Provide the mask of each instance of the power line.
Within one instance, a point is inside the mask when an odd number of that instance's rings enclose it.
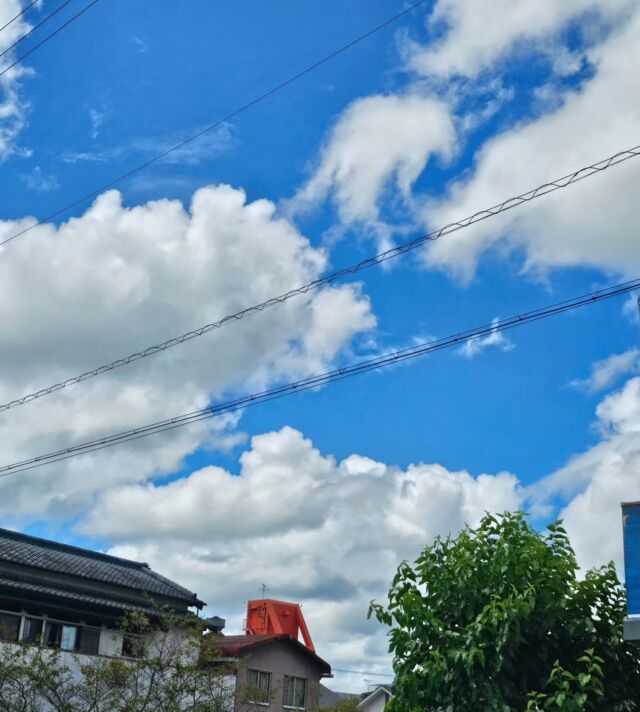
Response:
[[[21,42],[46,23],[51,19],[73,0],[65,0],[65,2],[36,24],[32,26],[30,30],[17,39],[15,42],[0,53],[0,58],[5,55],[13,49]]]
[[[0,405],[0,412],[31,402],[73,385],[80,383],[204,335],[229,323],[238,321],[251,314],[256,313],[300,295],[310,292],[335,281],[409,252],[430,241],[434,241],[442,237],[557,190],[561,189],[636,156],[640,155],[640,145],[614,155],[562,177],[541,185],[534,189],[477,212],[467,217],[448,224],[438,229],[352,265],[322,276],[318,279],[230,315],[147,348],[34,392],[25,395]]]
[[[66,21],[60,26],[29,50],[19,57],[11,64],[5,68],[0,73],[1,78],[14,67],[36,51],[87,11],[100,0],[93,0],[89,4]],[[67,1],[49,16],[50,17],[57,13],[67,4],[72,0],[65,0]],[[33,30],[26,34],[21,40],[33,31]],[[41,24],[49,18],[45,18]],[[9,50],[7,49],[3,54]],[[30,227],[36,227],[34,225]],[[16,42],[12,47],[15,46]]]
[[[20,12],[7,22],[0,28],[0,32],[4,31],[8,27],[14,22],[21,17],[32,7],[40,0],[31,0],[33,1],[23,8]]]
[[[250,109],[340,55],[371,36],[402,18],[427,2],[429,0],[419,0],[413,4],[312,64],[261,94],[227,115],[148,160],[61,208],[0,242],[1,246],[23,235],[38,226],[57,217],[85,201],[114,186],[165,157]]]
[[[332,671],[337,672],[353,674],[365,676],[390,677],[394,677],[393,673],[379,673],[368,671],[359,671],[332,667]]]
[[[506,330],[630,292],[640,288],[640,278],[626,282],[494,322],[446,337],[421,343],[410,347],[320,374],[314,375],[280,386],[181,415],[96,439],[6,465],[0,467],[0,477],[6,476],[120,444],[184,426],[220,415],[240,410],[264,402],[311,389],[366,372],[407,361],[411,359],[465,343],[471,340]]]

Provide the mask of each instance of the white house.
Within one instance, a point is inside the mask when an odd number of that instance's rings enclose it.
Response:
[[[127,614],[138,612],[153,616],[160,606],[181,615],[191,608],[202,609],[205,604],[192,592],[152,571],[148,565],[7,530],[0,528],[0,644],[31,643],[69,652],[69,663],[74,656],[134,657],[140,648],[136,641],[119,630],[119,623]]]
[[[380,685],[362,699],[358,706],[358,710],[362,710],[364,712],[383,712],[387,704],[393,697],[393,695],[389,687],[384,685]]]

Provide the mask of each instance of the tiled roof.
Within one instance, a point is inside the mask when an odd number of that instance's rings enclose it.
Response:
[[[199,607],[203,605],[197,598],[196,594],[156,573],[146,564],[27,535],[0,528],[0,560],[26,566],[124,587],[148,593],[174,598]]]
[[[64,589],[52,586],[38,584],[18,579],[11,579],[0,576],[0,590],[3,588],[17,589],[20,591],[30,591],[37,593],[89,604],[130,611],[137,611],[145,613],[151,613],[155,612],[149,607],[144,607],[129,603]]]
[[[263,645],[278,641],[285,641],[295,646],[302,653],[312,657],[325,674],[330,674],[331,668],[329,664],[309,649],[302,643],[288,634],[284,633],[282,634],[252,635],[240,635],[220,636],[216,641],[216,647],[223,653],[233,656],[238,656],[244,652]]]

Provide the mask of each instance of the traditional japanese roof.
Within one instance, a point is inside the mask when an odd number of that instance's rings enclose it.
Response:
[[[284,642],[295,647],[296,650],[312,659],[320,668],[323,674],[329,675],[331,672],[331,666],[314,652],[310,650],[302,643],[288,634],[269,634],[265,635],[238,635],[222,636],[216,640],[216,646],[221,652],[230,656],[239,657],[258,647],[268,645],[277,642]]]
[[[0,528],[0,566],[2,577],[11,579],[14,583],[29,581],[31,586],[43,586],[54,591],[64,589],[69,597],[71,588],[75,597],[96,598],[113,600],[109,594],[113,592],[116,601],[122,602],[133,594],[137,599],[145,595],[149,603],[156,599],[163,603],[167,599],[191,607],[202,608],[205,604],[197,598],[196,594],[153,571],[148,564],[137,562]]]

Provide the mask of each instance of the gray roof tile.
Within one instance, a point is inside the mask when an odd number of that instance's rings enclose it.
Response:
[[[59,573],[120,586],[127,588],[181,600],[191,605],[201,604],[194,593],[156,573],[146,564],[27,535],[0,528],[0,560]]]

